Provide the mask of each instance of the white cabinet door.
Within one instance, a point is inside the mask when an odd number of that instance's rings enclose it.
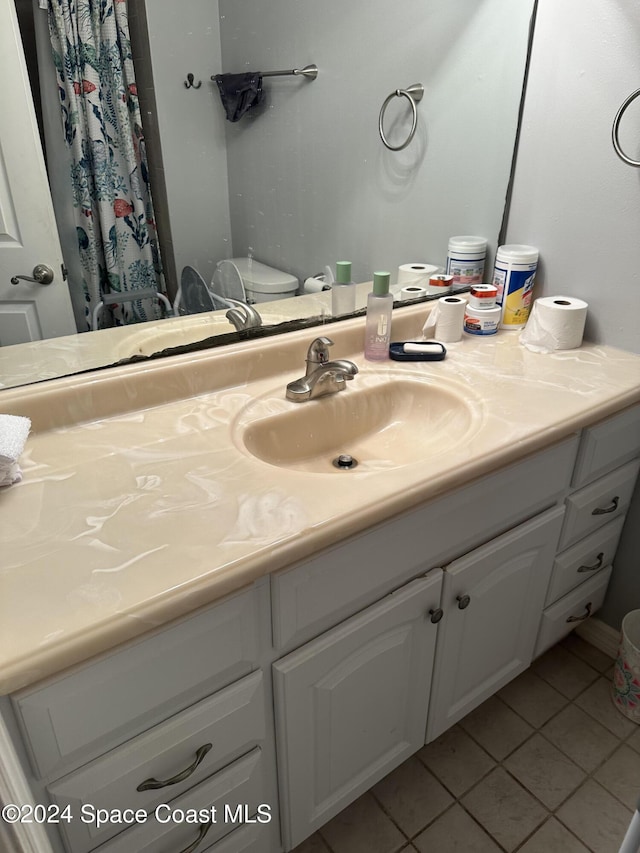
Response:
[[[0,0],[0,70],[2,82],[0,89],[0,232],[0,346],[77,333],[67,284],[62,279],[62,256],[24,58],[13,0]],[[16,275],[32,276],[34,267],[45,263],[54,273],[53,281],[46,285],[21,281],[15,286],[9,280]]]
[[[273,665],[276,714],[276,730],[285,848],[290,850],[423,745],[437,627],[430,612],[439,608],[442,571],[436,570],[406,585],[369,608],[292,653]]]
[[[444,613],[439,632],[426,742],[434,739],[528,667],[531,660],[563,519],[563,508],[556,508],[541,515],[447,566],[444,573],[442,605]]]

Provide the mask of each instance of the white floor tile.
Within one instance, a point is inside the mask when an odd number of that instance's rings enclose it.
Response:
[[[516,714],[497,697],[491,697],[462,720],[459,725],[494,758],[499,761],[503,759],[514,750],[534,732],[533,728]]]
[[[614,705],[611,693],[611,680],[604,678],[599,678],[575,700],[575,704],[599,722],[613,734],[620,738],[625,737],[636,729],[636,724],[624,716]]]
[[[599,768],[594,777],[600,784],[630,809],[635,810],[640,794],[640,758],[636,752],[627,745],[621,745],[613,754],[604,765]]]
[[[592,780],[587,780],[557,812],[556,817],[590,848],[595,853],[617,853],[633,813],[621,804],[598,784]]]
[[[334,853],[397,853],[406,843],[406,839],[382,810],[371,794],[366,793],[320,829],[320,834]]]
[[[453,798],[416,757],[408,760],[373,787],[372,792],[389,815],[406,835],[413,836],[425,827],[454,802]]]
[[[467,733],[459,726],[454,726],[434,741],[424,747],[416,754],[419,758],[454,796],[459,797],[496,766],[495,760],[469,737]]]
[[[539,728],[567,704],[568,700],[530,669],[529,669],[505,686],[498,694],[500,698],[531,725],[535,728]]]
[[[508,851],[512,851],[544,821],[548,813],[529,793],[501,768],[497,768],[461,799],[462,804],[493,838]]]
[[[456,804],[438,819],[420,835],[413,842],[419,853],[501,853],[501,849],[490,837],[469,815],[466,811]]]
[[[533,671],[546,681],[559,692],[570,700],[574,699],[599,676],[598,671],[577,658],[559,645],[552,648],[534,662],[532,666]]]
[[[596,767],[612,754],[618,744],[619,740],[600,724],[575,705],[570,705],[550,721],[542,728],[541,732],[547,739],[568,756],[583,769],[590,774]]]
[[[553,810],[571,795],[584,780],[586,774],[577,765],[540,735],[536,734],[524,744],[504,762],[504,767],[526,788],[544,804],[548,809]]]
[[[521,847],[518,853],[589,853],[588,849],[579,841],[560,823],[552,817]]]

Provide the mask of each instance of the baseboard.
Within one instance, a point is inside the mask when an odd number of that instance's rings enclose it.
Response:
[[[580,637],[611,657],[617,658],[620,640],[620,632],[599,619],[592,617],[580,625],[575,631]]]

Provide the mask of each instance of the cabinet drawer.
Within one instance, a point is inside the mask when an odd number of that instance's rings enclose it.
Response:
[[[259,805],[265,804],[266,789],[260,747],[248,754],[206,781],[177,798],[156,807],[147,820],[123,832],[99,848],[100,853],[177,853],[190,850],[200,836],[201,841],[197,849],[205,851],[221,838],[236,828],[241,821],[234,824],[229,818],[235,817],[238,805],[246,806],[246,817],[256,816]],[[186,819],[189,813],[193,816],[190,822]],[[229,810],[225,821],[225,806]],[[216,820],[211,821],[212,814]]]
[[[553,504],[569,485],[579,437],[574,436],[567,440],[429,503],[333,548],[295,567],[272,576],[273,628],[276,649],[290,649],[308,640],[367,606],[406,581],[443,562],[459,556]]]
[[[572,484],[574,488],[585,485],[611,470],[640,455],[640,405],[627,410],[594,426],[584,430],[580,446]]]
[[[612,570],[610,566],[601,570],[595,576],[566,595],[543,612],[534,654],[537,657],[564,637],[583,621],[598,610],[603,603]]]
[[[610,521],[625,514],[633,494],[635,483],[640,465],[640,461],[632,461],[569,496],[566,501],[567,509],[560,545],[561,550],[566,548]]]
[[[15,694],[13,704],[37,775],[45,779],[56,778],[105,752],[245,675],[255,668],[259,644],[258,589],[252,589],[231,597],[176,625],[100,658],[97,662],[71,670],[68,674]]]
[[[610,565],[615,554],[625,519],[622,517],[605,525],[597,531],[562,553],[556,558],[545,603],[547,607],[575,587],[594,576],[602,567]]]
[[[265,735],[264,710],[264,695],[261,672],[256,672],[194,706],[48,787],[52,801],[64,808],[68,803],[74,816],[83,814],[83,809],[92,807],[109,810],[142,809],[149,813],[159,804],[176,797],[262,742]],[[85,853],[119,832],[123,827],[109,823],[101,827],[75,819],[69,823],[62,823],[60,828],[74,853]],[[180,774],[184,778],[159,788],[138,791],[138,785],[146,780],[170,780]],[[186,775],[183,771],[192,766],[194,771]]]

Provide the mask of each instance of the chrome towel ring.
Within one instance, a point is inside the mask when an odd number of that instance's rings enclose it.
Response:
[[[640,88],[628,96],[619,109],[614,120],[612,130],[612,140],[613,146],[618,156],[626,163],[635,167],[640,167],[640,161],[634,160],[627,156],[623,151],[619,142],[619,126],[623,115],[627,108],[636,98],[640,96]]]
[[[424,88],[422,84],[417,83],[412,85],[406,89],[397,89],[388,96],[383,103],[379,117],[379,133],[382,141],[389,150],[396,151],[402,150],[408,146],[412,140],[415,134],[417,126],[417,106],[424,94]],[[401,145],[393,146],[389,143],[385,135],[383,124],[385,112],[391,100],[396,97],[403,97],[408,99],[412,112],[412,124],[411,129],[407,138]]]

